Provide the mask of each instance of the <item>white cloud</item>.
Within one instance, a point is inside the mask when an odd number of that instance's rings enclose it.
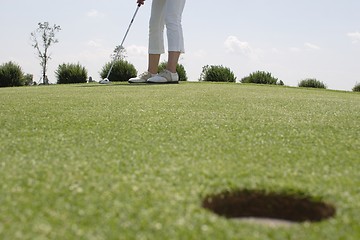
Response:
[[[125,48],[126,50],[127,55],[131,56],[132,57],[140,57],[147,56],[147,47],[143,46],[131,45]]]
[[[207,52],[205,50],[201,49],[198,50],[194,52],[190,53],[191,55],[197,58],[203,58],[207,57]]]
[[[297,47],[290,47],[289,51],[290,50],[292,52],[301,52],[301,49]]]
[[[315,50],[320,50],[321,48],[317,45],[307,42],[305,43],[304,43],[304,47],[296,47],[290,47],[289,50],[291,52],[297,53],[301,52],[305,50],[304,48],[305,47],[306,49]]]
[[[347,36],[351,38],[353,43],[357,43],[360,42],[360,32],[350,32],[352,33],[348,33]]]
[[[310,43],[308,43],[308,42],[303,45],[308,48],[310,49],[317,50],[321,49],[320,48],[320,47],[314,44]]]
[[[259,49],[254,49],[248,42],[244,42],[240,41],[237,37],[233,36],[229,36],[225,41],[224,44],[227,51],[227,52],[231,53],[240,54],[245,56],[251,59],[256,60],[260,57],[262,51]]]
[[[98,11],[94,9],[93,9],[91,10],[88,12],[87,11],[87,16],[90,17],[99,17],[104,15]]]
[[[271,48],[271,53],[278,54],[282,52],[277,48]]]
[[[91,40],[87,42],[87,46],[99,48],[100,47],[102,47],[101,40]]]

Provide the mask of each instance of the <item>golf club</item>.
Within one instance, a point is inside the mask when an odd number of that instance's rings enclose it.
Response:
[[[118,49],[114,58],[112,61],[111,66],[105,79],[102,80],[98,83],[102,84],[106,84],[110,83],[110,80],[108,79],[110,75],[116,61],[120,53],[123,48],[123,45],[126,38],[133,23],[139,9],[141,5],[142,4],[138,4],[135,12],[132,18],[127,30],[119,48]]]

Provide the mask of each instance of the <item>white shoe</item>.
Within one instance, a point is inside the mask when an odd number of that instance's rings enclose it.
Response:
[[[147,82],[148,83],[167,84],[165,83],[170,84],[168,83],[177,84],[179,81],[179,77],[177,73],[173,73],[168,70],[164,70],[155,76],[148,79]]]
[[[151,74],[151,73],[147,71],[143,73],[137,77],[129,79],[128,82],[131,83],[146,83],[148,79],[156,75],[157,74]]]

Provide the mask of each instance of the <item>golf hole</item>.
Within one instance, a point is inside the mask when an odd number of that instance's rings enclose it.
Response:
[[[241,190],[243,191],[225,192],[215,195],[208,195],[203,201],[202,206],[206,209],[226,218],[243,220],[246,219],[261,223],[267,222],[276,225],[276,223],[284,223],[289,224],[305,222],[319,222],[330,218],[334,216],[336,212],[335,207],[330,204],[323,202],[314,200],[309,196],[295,195],[280,193],[268,192],[257,190]]]

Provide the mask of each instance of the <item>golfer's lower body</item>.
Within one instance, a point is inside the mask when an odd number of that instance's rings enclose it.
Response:
[[[149,48],[148,70],[137,78],[133,78],[128,81],[131,83],[178,83],[179,77],[176,71],[176,67],[181,53],[185,53],[183,32],[181,23],[182,15],[186,0],[152,0],[152,6],[149,27]],[[165,53],[164,40],[164,29],[166,25],[166,29],[168,44],[168,60],[166,69],[158,74],[158,67],[161,54]]]

